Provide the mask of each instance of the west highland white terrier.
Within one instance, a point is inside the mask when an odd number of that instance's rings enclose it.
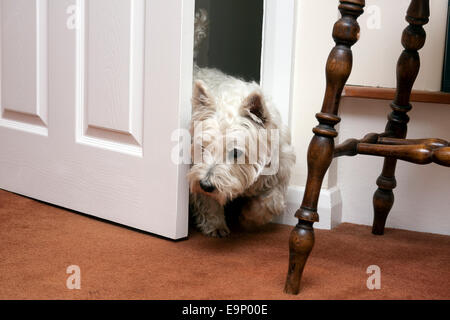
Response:
[[[193,162],[188,177],[190,188],[190,211],[199,229],[208,236],[219,237],[227,236],[230,232],[225,216],[225,206],[239,200],[240,206],[239,221],[244,227],[253,228],[270,222],[273,216],[281,214],[285,208],[285,200],[292,167],[295,162],[295,156],[292,149],[289,129],[282,124],[279,113],[257,83],[244,81],[215,69],[203,68],[194,65],[192,106],[193,110],[190,133],[192,138],[191,151]],[[196,14],[195,37],[195,50],[198,50],[200,41],[206,38],[208,22],[207,13],[202,10]]]

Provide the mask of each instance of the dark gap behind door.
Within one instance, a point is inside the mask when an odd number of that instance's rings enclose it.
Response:
[[[261,55],[262,43],[264,0],[196,0],[196,9],[203,8],[207,10],[209,14],[210,23],[209,34],[207,42],[202,45],[197,63],[201,67],[207,67],[216,68],[227,74],[242,78],[248,81],[260,82]]]

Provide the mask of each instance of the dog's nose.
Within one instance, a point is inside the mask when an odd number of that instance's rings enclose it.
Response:
[[[199,184],[200,184],[201,189],[206,192],[209,193],[213,192],[215,189],[215,187],[207,180],[201,180]]]

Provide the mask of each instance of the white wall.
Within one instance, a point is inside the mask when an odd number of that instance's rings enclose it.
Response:
[[[366,12],[359,20],[361,28],[361,38],[353,48],[354,58],[354,68],[348,82],[350,84],[386,87],[396,87],[396,81],[395,71],[397,59],[403,49],[400,41],[403,29],[409,24],[404,19],[410,0],[366,0]],[[421,65],[422,69],[415,83],[415,89],[424,90],[439,91],[441,87],[441,78],[443,67],[448,4],[448,0],[431,0],[430,5],[430,22],[424,27],[427,33],[426,45],[420,52],[422,58]]]
[[[399,161],[396,173],[398,185],[394,192],[396,201],[387,221],[387,226],[396,228],[450,235],[450,169],[434,164],[422,166]],[[372,200],[373,194],[377,188],[376,180],[381,172],[383,162],[383,158],[361,155],[353,158],[343,157],[338,159],[338,186],[341,192],[342,200],[342,221],[360,224],[371,225],[373,217]],[[355,137],[361,137],[369,132],[382,132],[386,124],[386,115],[390,110],[389,101],[349,98],[345,98],[341,105],[341,114],[343,121],[340,126],[340,141]],[[408,137],[413,138],[439,137],[450,141],[450,131],[447,126],[450,118],[450,105],[445,105],[422,103],[413,103],[413,109],[410,113],[411,121],[409,125]]]
[[[307,172],[306,159],[307,150],[312,134],[312,128],[318,124],[315,115],[321,109],[325,88],[325,62],[334,43],[331,36],[332,28],[339,15],[337,9],[338,1],[326,1],[296,0],[296,40],[291,121],[293,141],[297,157],[297,162],[291,181],[293,191],[305,185]],[[361,30],[361,40],[353,47],[354,55],[353,72],[349,84],[395,87],[395,66],[401,51],[400,38],[406,24],[405,17],[408,0],[366,0],[368,12],[360,18]],[[396,192],[396,203],[387,225],[407,229],[448,234],[450,230],[450,204],[447,196],[450,192],[450,173],[448,169],[434,165],[424,167],[400,162],[398,173],[399,186]],[[342,221],[371,225],[372,219],[372,197],[376,187],[375,181],[381,171],[382,159],[361,156],[357,159],[344,159],[334,162],[324,182],[324,189],[342,191]],[[421,51],[422,69],[415,88],[420,89],[436,90],[440,87],[447,8],[447,0],[432,0],[431,5],[431,21],[425,28],[428,33],[426,47]],[[340,126],[340,139],[348,137],[359,137],[366,133],[383,131],[389,110],[389,102],[344,98],[340,112],[343,122]],[[411,113],[412,118],[410,136],[419,137],[435,136],[449,139],[448,121],[450,114],[450,105],[414,104],[415,108]],[[378,5],[380,20],[380,29],[372,29],[374,13],[372,5]],[[336,212],[330,209],[331,214],[340,214],[340,205],[336,204]],[[326,198],[334,198],[328,194]],[[325,217],[329,222],[331,217]],[[427,188],[422,187],[427,183]]]

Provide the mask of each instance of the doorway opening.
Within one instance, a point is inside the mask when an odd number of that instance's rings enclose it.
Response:
[[[264,6],[264,0],[196,0],[196,12],[202,9],[207,10],[209,18],[209,31],[208,36],[200,45],[196,63],[201,67],[216,68],[227,74],[241,78],[247,81],[254,81],[259,83],[261,80],[261,63],[263,36]]]

